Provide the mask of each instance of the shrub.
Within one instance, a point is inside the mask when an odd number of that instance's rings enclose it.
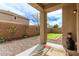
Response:
[[[14,35],[15,34],[17,30],[15,25],[11,25],[9,28],[9,32]]]
[[[6,38],[1,36],[0,37],[0,43],[2,43],[6,41]]]

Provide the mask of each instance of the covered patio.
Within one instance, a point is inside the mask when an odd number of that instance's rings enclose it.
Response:
[[[79,54],[79,4],[74,3],[70,4],[71,3],[67,4],[69,3],[65,4],[67,3],[27,3],[36,9],[39,10],[40,14],[40,20],[39,18],[40,24],[40,37],[38,36],[36,37],[26,38],[22,40],[16,40],[9,42],[4,43],[0,45],[1,48],[0,53],[2,55],[9,55],[24,56],[58,56],[57,52],[58,54],[59,52],[59,56],[68,56],[66,55],[75,56],[75,55],[78,56]],[[49,40],[49,42],[48,43],[47,33],[48,35],[47,28],[47,13],[50,12],[58,10],[58,9],[62,9],[62,37],[60,38],[61,43],[58,43],[60,44],[62,43],[63,46],[56,44],[53,43],[52,45]],[[72,34],[72,38],[76,45],[77,50],[71,50],[67,49],[68,45],[67,40],[68,35],[67,35],[70,31]],[[23,32],[27,31],[26,30],[26,29],[24,26],[25,30]],[[5,48],[9,48],[8,50],[6,49],[2,49]],[[10,47],[14,47],[14,49],[12,48]],[[62,38],[62,42],[61,40]],[[56,40],[55,42],[57,42]],[[16,17],[15,18],[16,20]],[[22,28],[21,29],[22,31]],[[28,49],[29,48],[31,49]],[[6,51],[8,52],[5,52]]]
[[[79,54],[79,44],[78,46],[79,40],[79,35],[78,37],[79,33],[79,25],[78,27],[79,23],[79,4],[72,4],[74,3],[70,4],[66,4],[62,3],[64,4],[58,3],[31,3],[29,4],[40,11],[40,45],[43,49],[44,47],[44,46],[47,42],[47,12],[56,11],[54,10],[62,9],[62,25],[63,23],[62,29],[63,39],[62,37],[63,41],[62,41],[64,49],[66,50],[69,55],[79,55],[78,52]],[[71,32],[73,36],[72,37],[74,41],[76,44],[77,50],[72,51],[67,49],[67,42],[66,44],[67,38],[67,33],[68,33]]]

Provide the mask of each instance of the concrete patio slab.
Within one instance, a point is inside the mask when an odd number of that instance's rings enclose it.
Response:
[[[62,45],[52,43],[48,42],[47,45],[51,46],[53,48],[49,49],[49,50],[46,54],[46,55],[51,56],[66,56],[65,53],[66,53]],[[43,56],[43,54],[39,55],[41,54],[38,54],[41,50],[39,44],[38,44],[33,47],[29,49],[22,52],[22,53],[15,55],[17,56]],[[39,48],[40,50],[38,50]],[[36,55],[34,55],[34,54],[35,54]]]

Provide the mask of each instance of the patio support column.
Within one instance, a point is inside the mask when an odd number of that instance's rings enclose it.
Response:
[[[77,19],[76,23],[77,33],[77,51],[79,54],[79,4],[77,4]]]
[[[46,44],[47,40],[47,13],[45,11],[41,11],[40,14],[40,41],[42,45]]]

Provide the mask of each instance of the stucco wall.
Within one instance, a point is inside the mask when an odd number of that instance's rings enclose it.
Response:
[[[72,32],[74,42],[75,40],[76,42],[76,14],[72,13],[74,12],[72,11],[76,9],[76,4],[65,4],[63,7],[63,28],[62,26],[63,32],[63,43],[64,47],[67,47],[66,41],[67,39],[67,34],[68,32]]]
[[[3,10],[1,11],[0,9],[0,21],[3,22],[11,23],[20,24],[24,24],[28,25],[28,20],[25,18],[21,16],[14,14],[10,12],[5,13],[7,12],[3,12]]]

